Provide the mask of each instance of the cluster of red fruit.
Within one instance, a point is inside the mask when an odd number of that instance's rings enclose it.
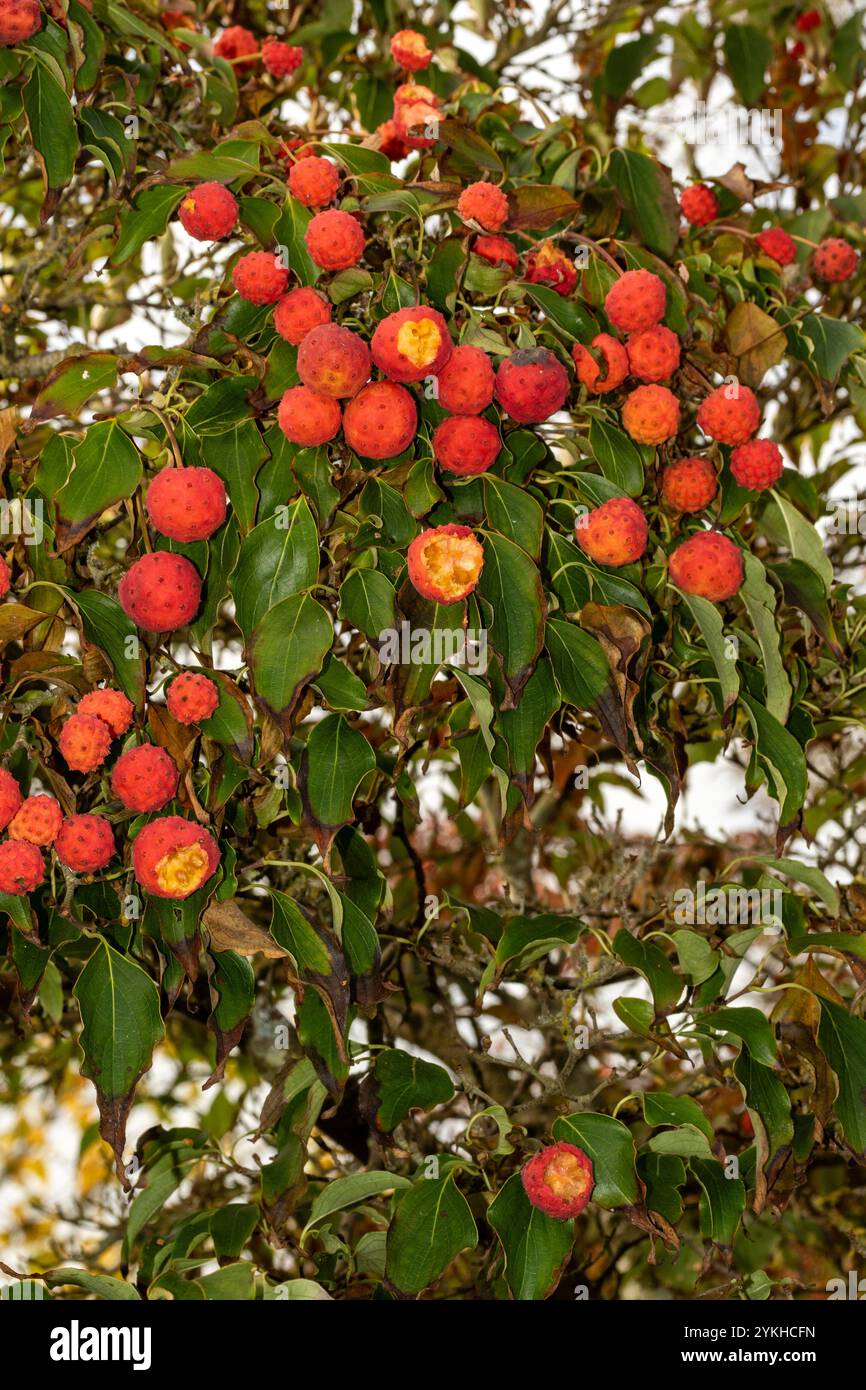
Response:
[[[235,25],[222,30],[214,42],[213,51],[216,56],[230,63],[238,74],[254,70],[259,58],[268,73],[277,78],[289,77],[303,62],[303,50],[272,37],[266,38],[261,44],[251,30],[239,25]]]
[[[826,238],[813,249],[812,265],[815,276],[828,283],[839,283],[851,278],[858,268],[859,254],[851,244],[840,238]],[[691,225],[699,227],[707,226],[717,219],[720,211],[719,199],[713,190],[701,183],[685,187],[680,196],[679,204],[684,216]],[[763,253],[782,267],[792,264],[796,261],[796,244],[794,238],[782,228],[772,227],[755,235],[754,240]]]
[[[59,800],[47,794],[23,797],[19,785],[7,770],[0,769],[0,830],[6,830],[9,838],[0,845],[0,892],[19,895],[31,892],[43,881],[45,869],[42,851],[52,845],[62,866],[76,873],[94,873],[106,867],[116,851],[111,824],[104,816],[92,813],[64,816]],[[220,859],[214,838],[201,827],[174,815],[151,822],[138,833],[133,846],[133,867],[137,880],[149,893],[168,898],[186,898],[212,875]],[[103,687],[84,695],[61,729],[57,747],[71,770],[87,774],[104,765],[112,740],[123,736],[132,725],[134,706],[121,691]],[[146,742],[129,748],[117,758],[110,775],[111,794],[125,809],[141,815],[162,809],[177,793],[178,770],[165,749]],[[180,673],[169,685],[166,701],[170,714],[185,724],[202,721],[215,711],[219,698],[215,685],[203,675],[189,671]]]

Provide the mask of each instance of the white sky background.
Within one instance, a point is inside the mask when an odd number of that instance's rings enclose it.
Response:
[[[687,788],[678,805],[676,832],[701,830],[713,838],[731,838],[750,830],[771,828],[777,821],[776,807],[762,792],[744,804],[742,770],[721,759],[714,765],[700,764],[690,770]],[[74,1183],[80,1134],[72,1120],[60,1112],[48,1124],[45,1149],[49,1167],[46,1184],[34,1179],[26,1185],[34,1193],[42,1191],[50,1203],[63,1202]],[[689,179],[676,126],[690,116],[690,98],[685,93],[649,113],[649,120],[630,108],[619,115],[621,130],[636,120],[644,124],[651,144],[680,182]],[[638,796],[616,788],[605,789],[605,806],[609,814],[621,814],[623,831],[637,835],[654,835],[663,821],[666,797],[653,775],[645,774]],[[766,181],[778,173],[778,159],[772,147],[756,151],[729,139],[699,148],[696,161],[703,177],[719,175],[740,161],[752,177]],[[159,330],[138,314],[112,333],[100,335],[101,346],[122,346],[133,352],[158,340],[169,346],[183,341],[188,331],[171,313],[159,313]],[[8,1184],[0,1190],[0,1259],[20,1268],[25,1256],[9,1238],[13,1208],[23,1194],[17,1184]],[[416,782],[423,806],[435,811],[441,804],[441,774],[434,769]],[[546,50],[544,69],[567,84],[572,70],[570,56],[557,52],[555,43]],[[127,1152],[131,1152],[136,1139],[157,1118],[144,1106],[136,1106],[131,1119]],[[493,47],[462,26],[457,41],[483,63]],[[159,254],[155,243],[145,248],[145,268],[155,279],[142,282],[141,293],[159,287]],[[194,1123],[211,1102],[191,1087],[188,1116],[175,1116],[175,1124]],[[142,1089],[155,1088],[171,1074],[173,1064],[159,1056]],[[718,80],[711,94],[710,112],[724,109],[734,96],[726,82]],[[819,132],[820,140],[836,144],[844,121],[841,112]],[[486,1020],[496,1054],[508,1056],[507,1045],[494,1018]],[[512,1031],[525,1056],[531,1056],[540,1038],[516,1028]],[[862,466],[847,481],[840,496],[864,489],[866,454]],[[295,102],[286,102],[284,116],[287,124],[303,124],[307,116]],[[0,1107],[0,1136],[12,1129],[16,1118],[12,1107]],[[833,2],[829,7],[839,24],[853,12],[852,4]],[[178,238],[183,256],[196,247],[174,221],[172,235]],[[661,57],[645,69],[642,81],[665,72],[664,43]],[[574,88],[562,100],[560,106],[580,114]],[[657,17],[675,23],[682,6],[662,10]],[[460,20],[472,14],[472,6],[465,2],[455,11]],[[220,663],[231,668],[237,661],[229,650]],[[612,998],[597,1000],[608,1007],[621,988],[606,991]],[[539,15],[547,8],[542,0],[533,0],[533,8]],[[808,855],[803,844],[796,844],[797,855]],[[640,984],[628,993],[647,994]],[[839,827],[830,827],[821,838],[835,834]],[[242,1153],[242,1161],[249,1162],[249,1152]]]

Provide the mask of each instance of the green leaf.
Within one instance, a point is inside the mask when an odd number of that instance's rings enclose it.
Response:
[[[722,712],[729,708],[739,695],[740,683],[735,654],[729,655],[721,613],[717,605],[698,595],[683,594],[684,600],[701,633],[719,679]]]
[[[833,1107],[848,1142],[862,1157],[866,1150],[866,1021],[851,1015],[843,1006],[819,997],[821,1016],[818,1032],[818,1042],[830,1066],[837,1076],[839,1091]]]
[[[581,303],[572,299],[565,298],[549,287],[535,283],[521,282],[514,287],[515,292],[522,292],[542,309],[546,318],[572,342],[589,343],[597,332],[597,324]]]
[[[780,648],[780,634],[776,619],[776,593],[767,581],[764,567],[756,557],[744,551],[745,581],[739,593],[748,611],[760,645],[763,657],[766,693],[766,706],[770,714],[782,724],[786,724],[790,708],[792,692]]]
[[[635,1169],[635,1149],[630,1131],[621,1121],[601,1113],[580,1112],[556,1119],[553,1126],[554,1139],[570,1142],[583,1150],[592,1161],[595,1185],[591,1199],[604,1208],[611,1209],[636,1203],[641,1199]]]
[[[455,1094],[452,1082],[444,1068],[421,1059],[401,1049],[385,1049],[378,1053],[370,1078],[373,1094],[378,1102],[375,1114],[377,1127],[384,1131],[392,1131],[413,1109],[427,1110],[451,1100]]]
[[[656,1091],[643,1094],[644,1118],[650,1127],[692,1125],[701,1131],[712,1144],[715,1138],[712,1126],[698,1103],[689,1096],[678,1096]]]
[[[117,381],[117,356],[110,352],[89,352],[69,358],[50,373],[40,391],[30,415],[31,422],[49,419],[62,415],[75,420],[83,407],[93,395],[113,388]]]
[[[253,439],[250,429],[259,434],[249,418],[249,395],[259,384],[254,376],[232,376],[219,379],[206,389],[190,406],[184,418],[185,427],[196,436],[223,436],[235,426],[242,425],[247,433],[242,443],[249,449]],[[219,444],[214,446],[212,467],[223,476],[219,465],[225,453],[221,438]],[[235,464],[235,468],[242,466],[244,450],[236,439],[231,446],[233,454],[241,456],[241,464]],[[257,458],[261,448],[257,444],[253,450]],[[256,472],[250,468],[248,459],[246,472]],[[228,467],[224,464],[227,477],[229,473]]]
[[[366,1202],[371,1197],[412,1188],[411,1180],[398,1174],[382,1171],[372,1170],[335,1179],[327,1183],[313,1202],[304,1233],[316,1227],[329,1217],[360,1202]]]
[[[508,539],[495,533],[485,536],[484,563],[477,591],[490,606],[491,616],[488,626],[488,642],[501,660],[504,677],[515,697],[529,677],[542,647],[544,624],[544,599],[539,572],[525,551]]]
[[[82,590],[77,592],[63,590],[79,612],[87,639],[102,650],[108,658],[118,682],[126,695],[136,704],[142,704],[144,692],[144,677],[138,630],[124,612],[117,600],[97,590]]]
[[[73,993],[79,1004],[83,1028],[80,1041],[84,1059],[81,1072],[95,1084],[100,1115],[100,1133],[113,1149],[119,1170],[122,1163],[127,1118],[139,1078],[151,1067],[153,1050],[164,1035],[157,988],[148,975],[135,963],[119,953],[103,939],[97,945],[76,981]]]
[[[743,692],[742,699],[748,713],[755,738],[755,752],[767,778],[770,794],[779,802],[782,825],[791,825],[804,803],[807,787],[807,770],[804,752],[800,744],[758,701]]]
[[[790,1143],[795,1132],[791,1111],[791,1100],[783,1083],[771,1068],[756,1062],[747,1048],[743,1048],[734,1064],[734,1075],[741,1084],[756,1134],[759,1124],[763,1126],[767,1139],[767,1156],[771,1157],[781,1147]]]
[[[666,1130],[651,1137],[647,1143],[648,1151],[659,1155],[676,1156],[682,1158],[712,1158],[712,1152],[705,1132],[692,1123],[687,1122],[671,1130]]]
[[[256,693],[278,717],[290,713],[303,685],[320,670],[333,640],[333,630],[328,612],[307,593],[288,597],[268,610],[253,633],[250,645],[250,666]]]
[[[812,351],[812,360],[820,376],[826,381],[832,383],[836,382],[844,365],[854,353],[862,351],[866,342],[863,330],[857,324],[823,315],[812,315],[805,316],[800,326],[802,333],[810,343]]]
[[[377,570],[364,569],[351,571],[341,586],[339,600],[339,615],[371,640],[376,641],[383,632],[397,630],[398,625],[395,588],[383,573]]]
[[[735,86],[746,106],[756,102],[765,88],[765,73],[773,54],[772,40],[761,30],[748,24],[733,24],[725,31],[724,50],[728,71]]]
[[[631,149],[615,149],[611,152],[608,171],[609,177],[624,203],[644,245],[666,259],[670,259],[679,239],[680,215],[670,175],[655,159]]]
[[[745,1187],[741,1178],[728,1178],[721,1164],[714,1158],[706,1159],[691,1157],[690,1167],[702,1189],[700,1205],[701,1234],[722,1246],[732,1245],[745,1205]]]
[[[762,865],[809,887],[817,898],[821,900],[835,918],[840,914],[840,901],[838,889],[830,881],[823,872],[814,866],[804,864],[792,858],[780,858],[764,855],[740,855],[726,866],[725,873],[730,876],[741,863],[753,863]]]
[[[700,1033],[717,1032],[732,1034],[744,1041],[755,1061],[772,1068],[776,1061],[776,1044],[772,1024],[760,1010],[750,1007],[724,1007],[702,1016],[696,1027]]]
[[[331,968],[331,960],[326,946],[314,927],[291,897],[275,889],[271,889],[272,913],[270,932],[277,944],[287,951],[300,970],[327,976]]]
[[[487,1210],[487,1219],[501,1242],[505,1257],[505,1277],[513,1298],[518,1301],[543,1300],[555,1290],[574,1244],[574,1223],[555,1220],[532,1205],[527,1198],[520,1175],[516,1173],[508,1179]]]
[[[538,915],[514,917],[507,921],[497,942],[495,961],[500,974],[511,962],[519,962],[519,969],[525,969],[536,960],[546,956],[551,950],[573,944],[586,925],[580,918],[567,914],[543,913]]]
[[[618,604],[631,607],[650,617],[650,611],[644,595],[633,585],[619,576],[594,567],[577,547],[558,533],[548,530],[545,537],[546,561],[551,586],[566,613],[578,613],[587,602],[591,600],[614,606]]]
[[[72,105],[66,92],[44,62],[36,61],[33,66],[23,92],[23,99],[32,141],[43,170],[46,197],[58,192],[71,180],[79,147],[78,135]]]
[[[822,580],[826,593],[830,591],[834,578],[832,565],[825,551],[823,542],[814,525],[780,493],[773,489],[772,500],[764,509],[764,523],[770,525],[780,537],[783,544],[787,544],[794,559],[802,561]]]
[[[545,643],[552,662],[555,675],[564,699],[578,709],[592,710],[611,683],[611,675],[606,655],[597,640],[574,623],[549,618],[545,632]]]
[[[650,985],[657,1012],[663,1013],[678,1001],[683,991],[683,982],[676,974],[669,960],[659,948],[652,943],[640,940],[623,928],[613,938],[613,951],[624,963],[637,970],[644,976]]]
[[[720,959],[719,952],[713,949],[705,938],[692,931],[678,930],[673,933],[680,965],[694,986],[699,985],[712,976],[718,967]]]
[[[477,168],[486,170],[496,174],[502,174],[503,168],[502,161],[494,149],[478,132],[456,120],[450,118],[437,123],[437,138],[458,153],[466,163]]]
[[[477,1229],[468,1204],[454,1182],[454,1172],[440,1178],[421,1179],[402,1198],[388,1232],[386,1263],[387,1276],[396,1287],[405,1293],[420,1293],[442,1275],[452,1261],[462,1250],[475,1248],[478,1238]]]
[[[598,463],[605,477],[627,495],[634,498],[642,493],[644,486],[644,475],[642,458],[636,446],[625,433],[597,417],[593,417],[590,424],[589,447],[593,456]]]
[[[430,302],[442,312],[453,311],[457,293],[466,260],[466,244],[458,237],[449,237],[438,244],[429,261],[426,271],[427,294]]]
[[[117,1301],[140,1301],[140,1295],[132,1284],[110,1276],[92,1274],[74,1267],[62,1267],[47,1272],[39,1277],[51,1288],[67,1286],[80,1288],[102,1300]]]
[[[331,714],[316,724],[309,736],[302,766],[301,783],[305,806],[315,826],[331,837],[339,827],[349,822],[353,815],[353,799],[363,778],[376,766],[375,755],[365,736],[353,728],[341,714]]]
[[[225,482],[237,523],[242,533],[248,532],[254,523],[259,498],[255,478],[259,468],[268,456],[267,448],[257,427],[252,421],[245,421],[230,429],[221,424],[217,432],[204,432],[199,424],[201,454],[203,463],[217,473]],[[239,410],[248,410],[245,394],[236,390],[240,398]],[[203,421],[206,431],[209,425]],[[191,424],[195,427],[195,416]]]
[[[544,518],[541,506],[531,494],[524,489],[515,486],[491,473],[486,473],[482,480],[487,520],[491,528],[515,543],[536,561],[540,558]]]
[[[277,245],[285,248],[284,257],[285,263],[294,273],[302,285],[313,285],[322,272],[313,262],[306,248],[305,236],[313,215],[294,198],[288,196],[281,215],[273,230]]]
[[[652,59],[660,42],[660,35],[656,33],[647,33],[610,49],[605,65],[603,77],[605,89],[614,97],[622,97],[644,71]]]
[[[210,1228],[216,1255],[221,1259],[238,1259],[254,1232],[259,1220],[259,1208],[254,1204],[233,1202],[214,1213]]]
[[[75,544],[112,504],[133,494],[141,478],[141,461],[137,449],[115,420],[93,424],[89,427],[81,443],[72,449],[73,470],[56,499],[58,547],[65,549]]]
[[[300,497],[288,505],[284,512],[261,522],[242,541],[235,571],[230,582],[236,609],[236,622],[245,635],[251,633],[268,610],[285,598],[312,587],[317,579],[320,559],[319,538],[315,520],[305,497]]]
[[[133,257],[147,241],[164,233],[169,219],[186,192],[183,186],[161,184],[145,190],[134,201],[131,207],[120,213],[120,235],[109,262],[114,266],[120,266]]]

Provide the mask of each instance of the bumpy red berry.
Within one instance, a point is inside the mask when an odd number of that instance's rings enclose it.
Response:
[[[562,251],[555,247],[551,241],[545,241],[538,250],[528,253],[524,278],[528,282],[548,285],[564,298],[571,294],[577,282],[577,271],[574,262]]]
[[[185,899],[204,885],[217,869],[220,859],[219,849],[212,835],[200,825],[176,816],[167,816],[152,821],[139,832],[133,845],[133,867],[136,879],[143,889],[154,896],[177,900]]]
[[[47,795],[33,795],[26,798],[8,826],[8,835],[11,840],[24,841],[41,846],[51,845],[59,832],[63,817],[62,807],[55,797]]]
[[[0,598],[10,591],[11,584],[11,574],[9,566],[4,557],[0,556]]]
[[[417,427],[417,410],[414,399],[403,385],[389,381],[368,384],[346,406],[343,419],[344,436],[348,446],[361,457],[379,459],[395,457],[405,451],[415,438]]]
[[[18,896],[33,892],[44,879],[44,861],[41,853],[35,845],[8,840],[0,844],[0,892]]]
[[[112,829],[108,820],[101,816],[93,814],[81,814],[72,816],[64,820],[54,845],[55,853],[60,861],[66,868],[79,873],[95,873],[107,866],[115,851]]]
[[[577,541],[583,551],[598,564],[614,567],[635,563],[645,553],[648,537],[648,525],[644,511],[630,498],[613,498],[578,517],[575,532]]]
[[[407,558],[409,579],[419,594],[430,601],[447,604],[465,600],[476,587],[484,562],[483,549],[471,529],[466,526],[452,523],[425,530],[410,543]]]
[[[677,547],[669,559],[669,574],[671,582],[686,593],[703,597],[713,602],[719,602],[734,597],[743,582],[743,560],[739,547],[718,531],[704,531],[696,534]]]
[[[235,25],[222,30],[215,41],[213,47],[215,55],[232,64],[237,74],[254,69],[259,51],[258,41],[253,33],[243,26]]]
[[[678,336],[663,325],[658,325],[630,336],[627,342],[627,351],[631,374],[644,382],[655,383],[667,381],[680,364],[680,344]]]
[[[809,32],[815,28],[820,26],[822,22],[822,17],[819,10],[812,9],[801,13],[795,20],[795,28],[800,32]]]
[[[770,440],[751,440],[732,449],[730,465],[732,475],[739,486],[756,491],[762,491],[772,487],[781,476],[784,468],[783,457],[777,445]]]
[[[432,441],[434,456],[441,467],[449,472],[462,476],[469,476],[484,473],[495,462],[502,446],[500,435],[494,424],[482,416],[468,415],[453,415],[441,422],[434,431]]]
[[[477,347],[467,344],[456,347],[438,374],[438,403],[445,409],[455,414],[472,415],[479,414],[493,402],[495,375],[489,356]]]
[[[659,276],[643,269],[624,272],[607,293],[604,304],[605,312],[611,324],[621,331],[631,333],[640,332],[652,327],[663,319],[666,307],[666,286]]]
[[[118,598],[124,611],[136,625],[148,631],[159,632],[174,631],[189,624],[198,612],[201,594],[201,578],[192,563],[183,556],[169,552],[154,552],[142,556],[131,565],[118,587]]]
[[[561,409],[569,392],[568,374],[559,359],[548,349],[537,349],[518,349],[502,362],[497,372],[495,386],[495,398],[510,417],[520,423],[540,423]]]
[[[117,759],[111,774],[111,784],[112,792],[126,808],[141,813],[159,810],[176,794],[178,780],[178,770],[173,760],[163,748],[152,744],[143,744],[127,750]]]
[[[21,805],[23,800],[20,788],[14,777],[5,769],[0,768],[0,830],[4,830],[17,812]]]
[[[516,269],[518,264],[518,255],[514,246],[504,237],[493,235],[480,235],[475,238],[472,244],[472,252],[476,255],[495,265],[504,265],[511,269]]]
[[[554,1219],[564,1221],[575,1219],[590,1201],[594,1187],[593,1163],[583,1150],[566,1142],[558,1142],[543,1149],[526,1163],[521,1171],[522,1184],[527,1197],[532,1205]]]
[[[127,731],[132,723],[134,708],[131,701],[120,691],[108,688],[102,688],[87,693],[80,700],[77,707],[78,713],[91,715],[100,719],[107,725],[113,737],[119,737]]]
[[[186,543],[207,539],[224,523],[226,515],[226,495],[224,481],[208,467],[185,467],[181,468],[164,468],[150,483],[146,497],[146,506],[151,522],[159,533],[174,540]]]
[[[305,234],[305,245],[312,260],[320,268],[331,271],[344,270],[358,263],[364,254],[365,244],[364,233],[356,218],[345,212],[335,209],[328,209],[312,217]]]
[[[78,713],[71,716],[64,724],[58,740],[59,751],[70,768],[85,773],[92,771],[103,764],[108,754],[111,740],[111,730],[101,719],[91,715]]]
[[[40,30],[42,23],[41,9],[36,0],[3,0],[0,4],[0,47],[14,46],[24,42]]]
[[[774,260],[783,267],[793,263],[796,259],[796,244],[791,236],[781,228],[775,227],[763,231],[756,235],[755,240],[760,249],[765,255]]]
[[[684,189],[680,195],[679,204],[684,216],[694,226],[704,226],[710,223],[719,215],[719,202],[715,193],[705,185],[695,184]]]
[[[673,437],[678,431],[680,408],[676,396],[664,386],[646,385],[637,388],[628,395],[623,405],[622,416],[623,427],[632,439],[639,443],[651,445],[658,445]]]
[[[692,513],[702,510],[710,504],[718,491],[718,481],[714,467],[708,459],[700,457],[687,457],[675,461],[666,468],[662,476],[661,493],[663,501],[673,510],[680,513]]]
[[[851,244],[840,238],[827,238],[820,243],[813,255],[813,265],[816,276],[829,283],[843,282],[853,276],[857,269],[859,261],[859,254]]]
[[[426,132],[435,128],[439,118],[439,99],[431,89],[419,83],[409,82],[399,86],[394,95],[394,121],[398,131],[411,149],[428,148],[435,144],[435,138]]]
[[[376,327],[371,344],[373,359],[382,372],[392,380],[406,382],[417,381],[437,374],[449,359],[453,346],[446,322],[438,311],[428,306],[419,306],[402,309],[386,316]]]
[[[604,393],[617,389],[628,376],[629,364],[626,350],[620,342],[610,334],[600,333],[593,338],[589,349],[577,342],[571,350],[579,382],[594,394]],[[600,356],[602,365],[597,360]]]
[[[425,68],[431,60],[432,54],[427,44],[426,38],[418,32],[410,29],[406,29],[398,32],[391,37],[390,48],[391,54],[395,61],[403,68],[410,71],[416,71]]]
[[[167,707],[172,716],[184,725],[199,723],[211,717],[219,705],[219,692],[214,682],[202,674],[191,671],[186,671],[179,674],[168,687],[166,698]]]
[[[195,239],[206,241],[219,240],[229,235],[236,226],[238,214],[238,204],[231,191],[218,182],[206,182],[193,189],[182,201],[178,210],[178,217],[186,232]]]
[[[759,427],[761,415],[759,403],[750,388],[735,382],[728,385],[717,388],[704,399],[697,413],[697,424],[707,436],[723,444],[736,445],[744,443],[753,436]]]
[[[279,335],[294,346],[298,346],[312,329],[328,324],[331,320],[332,310],[328,301],[312,287],[300,286],[292,290],[277,303],[274,310],[274,327]]]
[[[318,447],[331,441],[339,431],[341,423],[341,413],[339,403],[331,396],[326,396],[304,385],[290,388],[283,394],[277,412],[278,424],[285,437],[292,443],[304,448]]]
[[[290,167],[288,175],[288,184],[291,194],[306,208],[323,208],[334,202],[341,179],[340,172],[335,164],[329,159],[313,155],[308,158],[296,162]]]
[[[236,263],[232,272],[234,286],[240,297],[257,306],[261,306],[274,303],[284,295],[288,287],[289,273],[273,252],[257,251],[242,256]]]
[[[480,181],[469,185],[460,195],[457,205],[457,213],[462,221],[474,223],[481,227],[484,231],[497,232],[505,225],[508,217],[508,201],[504,191],[489,182]]]
[[[369,379],[371,360],[370,349],[359,335],[340,325],[326,324],[311,330],[301,342],[297,357],[297,371],[302,383],[313,390],[336,399],[352,398]]]
[[[291,45],[269,36],[262,44],[262,62],[267,72],[273,76],[279,78],[291,75],[303,63],[303,48]]]

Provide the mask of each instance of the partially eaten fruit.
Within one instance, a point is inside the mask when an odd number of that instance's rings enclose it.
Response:
[[[475,589],[483,567],[484,557],[481,545],[469,527],[453,523],[426,530],[411,542],[408,552],[408,567],[410,581],[421,596],[431,601],[448,604],[464,600]]]
[[[558,1142],[541,1150],[521,1169],[521,1178],[526,1195],[532,1205],[554,1219],[569,1220],[579,1215],[591,1199],[594,1183],[592,1161],[582,1149],[565,1142]]]

